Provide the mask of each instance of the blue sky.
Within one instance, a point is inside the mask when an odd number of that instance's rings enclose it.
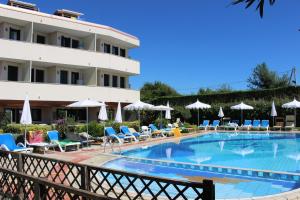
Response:
[[[39,0],[26,0],[37,4],[42,12],[52,13],[55,9],[60,8],[70,9],[84,13],[84,20],[90,21],[111,26],[137,36],[141,42],[141,47],[131,51],[131,57],[141,62],[141,75],[131,78],[131,84],[133,88],[138,89],[147,81],[159,80],[171,85],[182,93],[189,93],[196,92],[201,87],[210,87],[215,88],[224,83],[229,83],[233,88],[238,89],[246,88],[246,80],[255,66],[260,63],[265,62],[273,69],[281,73],[289,70],[294,66],[300,66],[300,16],[299,10],[300,6],[300,0],[280,0],[272,7],[267,6],[265,10],[265,16],[262,20],[253,8],[246,10],[241,6],[229,6],[231,0],[128,0]],[[0,0],[1,4],[7,2]]]

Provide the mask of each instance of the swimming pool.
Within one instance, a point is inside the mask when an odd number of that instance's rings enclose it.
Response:
[[[205,177],[209,179],[213,179],[216,185],[216,197],[225,199],[236,198],[241,198],[271,195],[289,191],[300,187],[300,135],[287,133],[274,134],[258,133],[213,133],[186,139],[176,142],[172,142],[146,147],[124,151],[122,155],[127,157],[110,162],[105,165],[107,167],[157,176],[196,181]],[[260,170],[271,170],[273,173],[262,171]],[[247,170],[239,169],[246,168]]]

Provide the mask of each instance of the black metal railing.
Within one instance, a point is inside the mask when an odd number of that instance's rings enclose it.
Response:
[[[92,194],[115,199],[165,199],[169,200],[182,199],[201,199],[208,200],[215,199],[215,188],[213,182],[209,180],[205,180],[202,182],[196,182],[180,181],[171,179],[142,175],[109,169],[105,168],[79,164],[44,157],[36,155],[10,152],[6,152],[0,151],[0,174],[6,167],[6,173],[2,173],[0,179],[1,186],[9,177],[10,183],[15,187],[8,187],[14,193],[18,193],[22,188],[22,195],[29,196],[32,192],[35,182],[39,182],[40,178],[48,184],[40,184],[48,195],[59,195],[62,193],[66,193],[64,197],[69,197],[66,199],[79,199],[84,197],[82,196],[77,197],[78,193],[74,193],[78,190],[88,192]],[[17,179],[11,177],[17,176],[11,172],[25,175],[38,178],[38,181],[31,180],[20,182],[12,181]],[[54,190],[47,190],[49,183],[67,187],[69,192],[66,192],[63,188]],[[70,196],[69,193],[74,194],[75,196]],[[9,186],[9,183],[3,184]],[[44,199],[52,199],[48,197]],[[73,192],[69,189],[75,190]]]

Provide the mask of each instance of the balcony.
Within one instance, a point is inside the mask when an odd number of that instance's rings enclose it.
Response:
[[[93,67],[121,72],[125,72],[131,75],[136,75],[140,73],[140,63],[136,61],[130,59],[103,53],[83,50],[77,49],[73,49],[55,46],[41,44],[10,40],[0,39],[0,55],[2,59],[23,60],[27,61],[42,62],[50,63],[55,64],[86,67]]]
[[[138,101],[140,97],[140,92],[135,90],[127,89],[114,88],[94,86],[69,85],[65,85],[44,83],[36,83],[18,82],[0,81],[0,90],[5,92],[0,93],[0,100],[24,100],[26,94],[29,94],[30,100],[39,101],[77,101],[88,98],[94,99],[99,101],[112,102],[118,102],[129,103]]]

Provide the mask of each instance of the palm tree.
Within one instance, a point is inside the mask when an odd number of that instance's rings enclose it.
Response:
[[[247,8],[251,7],[256,1],[258,3],[256,9],[257,10],[259,10],[261,18],[262,16],[263,18],[264,10],[265,1],[269,1],[269,4],[272,6],[275,2],[277,0],[233,0],[232,4],[234,5],[242,3],[245,3],[246,4],[246,8]]]

